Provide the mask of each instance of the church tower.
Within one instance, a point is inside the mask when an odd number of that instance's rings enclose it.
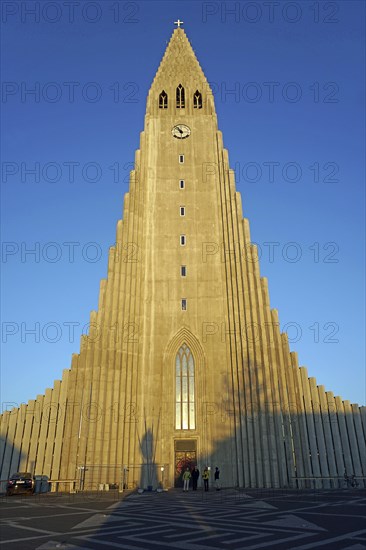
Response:
[[[148,94],[145,122],[130,179],[129,191],[124,198],[123,219],[118,222],[115,246],[110,249],[107,278],[101,282],[98,310],[91,313],[89,335],[82,338],[80,353],[73,356],[71,368],[45,394],[2,415],[2,480],[17,470],[50,476],[55,488],[66,489],[68,481],[75,480],[77,488],[87,490],[107,484],[129,487],[179,486],[182,468],[198,463],[199,468],[220,466],[224,486],[260,487],[338,487],[345,472],[366,477],[366,409],[334,396],[298,366],[296,353],[290,352],[286,334],[280,334],[277,311],[270,308],[266,279],[260,276],[256,246],[251,244],[248,220],[243,219],[241,199],[218,126],[212,92],[186,35],[178,22]]]

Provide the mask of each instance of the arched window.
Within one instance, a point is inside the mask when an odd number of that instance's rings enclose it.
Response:
[[[195,384],[194,361],[193,356],[189,348],[186,344],[183,344],[178,351],[176,358],[176,413],[175,428],[178,430],[195,430]]]
[[[193,105],[195,109],[202,109],[202,95],[197,89],[193,97]]]
[[[164,90],[160,93],[159,98],[159,108],[162,109],[167,109],[168,107],[168,97],[165,91]]]
[[[176,107],[179,108],[185,108],[185,91],[182,85],[180,83],[176,90]]]

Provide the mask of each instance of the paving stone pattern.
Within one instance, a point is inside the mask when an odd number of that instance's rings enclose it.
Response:
[[[1,521],[1,547],[5,549],[22,550],[73,550],[86,549],[91,550],[119,548],[128,550],[173,549],[191,550],[292,549],[304,550],[318,548],[325,550],[366,550],[366,490],[351,490],[308,492],[265,490],[256,490],[241,491],[229,490],[190,493],[174,490],[163,493],[151,493],[123,495],[116,493],[93,495],[42,495],[30,497],[9,497],[0,499]]]

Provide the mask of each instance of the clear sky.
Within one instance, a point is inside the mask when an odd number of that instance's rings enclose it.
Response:
[[[3,44],[2,133],[7,137],[2,150],[2,402],[18,404],[44,392],[70,366],[71,354],[79,351],[79,336],[89,319],[89,311],[97,308],[100,279],[106,276],[108,247],[114,243],[116,222],[122,215],[123,198],[143,125],[147,93],[174,27],[173,22],[180,18],[214,92],[219,123],[242,196],[244,215],[250,219],[252,240],[258,244],[261,255],[261,274],[268,277],[272,307],[278,308],[282,330],[288,330],[292,350],[299,352],[299,361],[319,383],[352,402],[365,403],[364,180],[364,73],[365,5],[362,1],[230,2],[160,2],[86,1],[72,2],[2,2]]]

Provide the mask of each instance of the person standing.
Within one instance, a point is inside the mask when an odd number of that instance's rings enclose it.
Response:
[[[207,466],[204,469],[204,471],[202,477],[204,481],[204,490],[207,491],[209,490],[209,481],[210,473]]]
[[[191,475],[192,477],[193,491],[196,491],[197,489],[198,480],[200,473],[196,465],[193,470]]]
[[[189,482],[191,478],[191,474],[189,468],[187,467],[185,472],[184,472],[182,477],[184,482],[183,491],[188,491],[189,489]]]
[[[215,486],[217,491],[220,490],[220,480],[219,482],[220,476],[220,471],[218,467],[215,467],[214,480],[215,478]]]

